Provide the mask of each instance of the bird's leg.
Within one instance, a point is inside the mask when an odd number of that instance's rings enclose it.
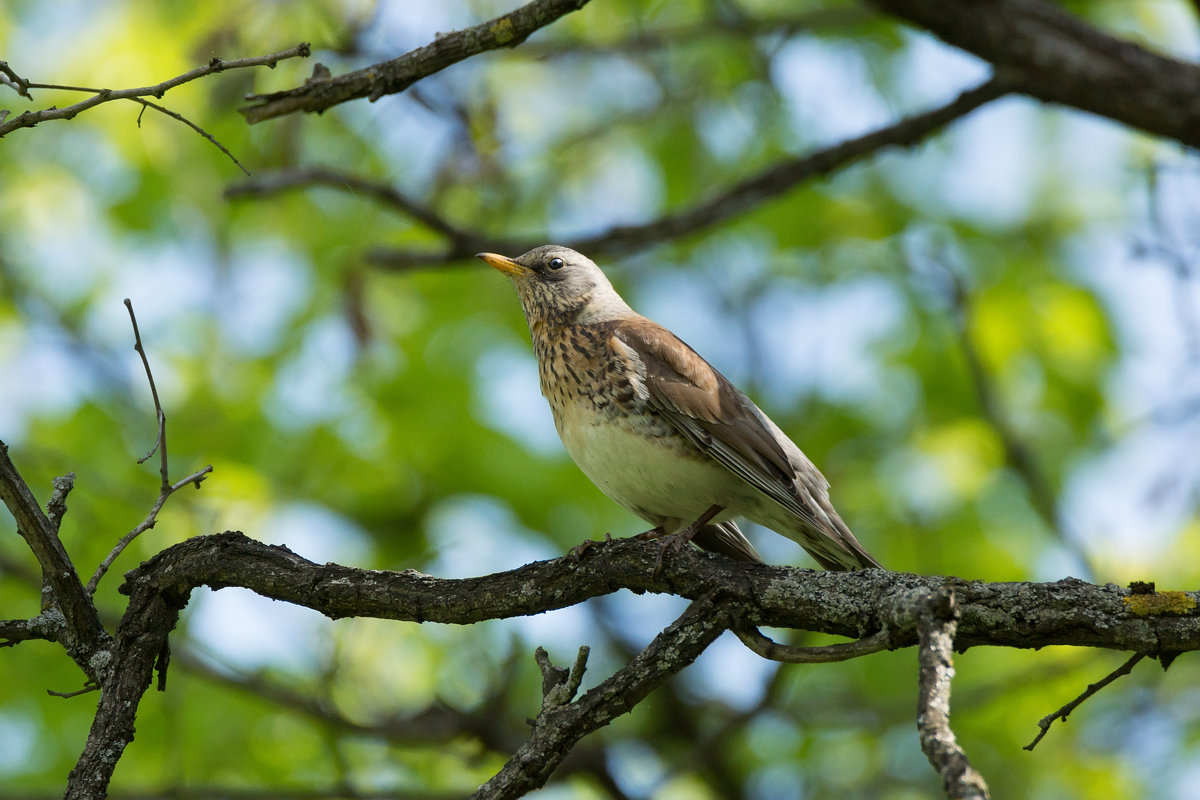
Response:
[[[713,504],[693,522],[685,528],[671,534],[659,537],[660,549],[656,559],[655,574],[661,572],[663,552],[669,549],[678,550],[692,541],[698,531],[706,525],[719,513],[723,510],[723,505]]]

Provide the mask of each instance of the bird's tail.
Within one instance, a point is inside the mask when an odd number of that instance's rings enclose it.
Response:
[[[754,547],[742,533],[734,521],[728,520],[723,522],[707,524],[698,530],[692,541],[705,550],[721,554],[738,561],[754,563],[762,563],[762,559]]]
[[[802,523],[792,536],[824,569],[835,571],[848,571],[883,567],[859,542],[844,522],[831,507],[825,508],[826,514],[817,527]]]

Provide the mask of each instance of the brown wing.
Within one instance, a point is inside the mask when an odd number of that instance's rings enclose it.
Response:
[[[831,539],[839,553],[829,553],[815,542],[811,551],[825,567],[839,569],[878,565],[853,537],[827,500],[827,482],[807,459],[743,393],[687,345],[663,327],[643,318],[623,320],[614,327],[614,339],[635,353],[645,367],[645,389],[651,406],[704,452],[793,514],[803,525]]]

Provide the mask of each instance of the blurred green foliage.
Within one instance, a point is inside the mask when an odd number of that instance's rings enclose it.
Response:
[[[175,541],[227,528],[288,545],[309,558],[446,575],[479,574],[558,554],[584,539],[640,531],[639,522],[603,498],[559,450],[537,387],[523,319],[507,282],[477,263],[387,272],[368,261],[372,247],[437,251],[438,234],[363,194],[322,187],[225,199],[244,177],[226,156],[180,123],[130,103],[107,103],[76,118],[9,134],[0,163],[0,439],[43,500],[54,475],[77,472],[62,537],[85,577],[155,500],[158,459],[136,465],[155,439],[154,414],[121,299],[132,298],[167,412],[172,478],[214,465],[202,489],[173,496],[155,526],[119,559],[97,594],[111,624],[121,612],[120,573]],[[1154,267],[1131,265],[1131,245],[1155,232],[1147,214],[1147,163],[1195,173],[1195,162],[1156,142],[1026,100],[1003,100],[907,152],[887,152],[705,230],[602,263],[629,301],[674,329],[755,396],[832,480],[834,500],[866,546],[892,569],[992,580],[1149,579],[1195,588],[1195,507],[1163,520],[1152,507],[1194,487],[1196,465],[1173,459],[1156,437],[1130,451],[1132,478],[1106,482],[1089,470],[1157,425],[1138,381],[1172,383],[1175,318],[1155,305],[1164,294],[1123,295],[1130,282],[1162,282]],[[595,1],[512,51],[487,53],[425,80],[405,94],[247,127],[235,110],[244,94],[300,85],[312,63],[220,74],[170,91],[161,102],[205,128],[254,173],[320,164],[389,184],[461,227],[499,238],[570,239],[687,207],[774,163],[942,102],[983,75],[979,65],[855,4]],[[521,742],[540,699],[531,649],[543,643],[565,664],[580,643],[594,646],[587,687],[617,668],[680,610],[672,600],[621,595],[540,618],[453,628],[348,620],[330,623],[231,590],[197,593],[173,642],[178,653],[165,694],[148,693],[112,794],[204,787],[463,796],[493,773]],[[681,677],[591,740],[545,797],[917,798],[940,794],[915,738],[915,654],[903,650],[836,665],[769,667],[724,640]],[[1146,665],[1083,707],[1030,754],[1021,751],[1040,719],[1121,662],[1110,652],[972,650],[960,657],[953,704],[956,733],[997,797],[1184,796],[1196,757],[1195,667],[1186,655],[1165,675]],[[17,0],[0,7],[0,54],[31,81],[120,88],[157,82],[210,60],[265,54],[305,40],[336,73],[388,58],[509,8],[500,2],[45,3]],[[82,678],[57,646],[29,641],[0,655],[0,796],[57,794],[85,739],[95,699],[45,696],[77,688]],[[34,562],[17,536],[0,536],[0,605],[4,617],[32,616],[39,606]],[[1075,10],[1169,48],[1179,9],[1144,1]],[[1123,491],[1157,533],[1101,525],[1087,509]],[[34,106],[0,86],[0,106],[15,112],[76,101],[78,94],[36,90]],[[800,549],[764,533],[756,538],[770,560],[810,566]],[[1030,450],[1036,475],[1013,467],[999,423]],[[977,358],[997,409],[986,414],[969,360]],[[1040,480],[1056,502],[1049,516],[1030,498]],[[1146,316],[1163,323],[1141,337]]]

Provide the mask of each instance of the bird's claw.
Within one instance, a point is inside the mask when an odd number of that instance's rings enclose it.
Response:
[[[610,532],[606,532],[604,542],[588,539],[573,547],[569,550],[567,554],[575,563],[579,563],[585,553],[590,550],[612,541],[612,537]]]

